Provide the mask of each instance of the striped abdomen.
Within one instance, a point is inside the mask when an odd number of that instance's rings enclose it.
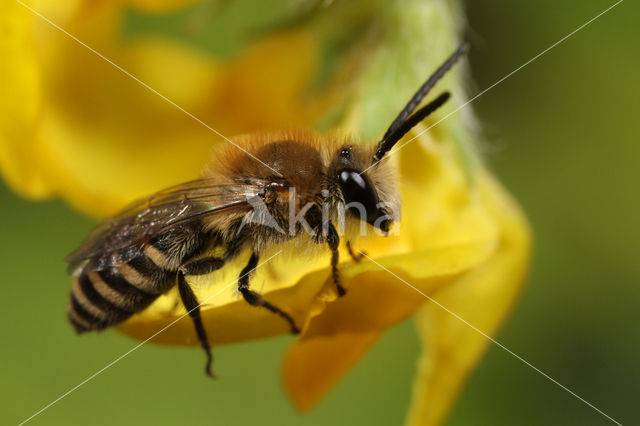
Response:
[[[117,324],[127,319],[132,315],[143,310],[164,293],[175,285],[176,272],[185,259],[197,254],[203,249],[207,242],[191,227],[182,227],[171,231],[146,245],[142,251],[127,263],[97,271],[92,268],[92,262],[88,263],[79,276],[75,279],[68,307],[68,317],[77,332],[103,329]]]

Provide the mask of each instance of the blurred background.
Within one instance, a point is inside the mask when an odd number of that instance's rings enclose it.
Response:
[[[535,252],[531,276],[519,303],[498,338],[501,343],[624,425],[640,423],[637,401],[640,390],[640,322],[638,318],[640,299],[640,201],[637,196],[640,179],[639,113],[640,109],[638,2],[624,2],[472,103],[486,139],[483,149],[486,161],[527,212],[535,232]],[[215,348],[218,383],[198,374],[203,356],[199,349],[145,345],[33,420],[33,424],[219,424],[390,425],[403,423],[419,348],[411,320],[393,329],[313,412],[303,416],[294,410],[279,388],[280,360],[290,338],[286,337]],[[95,223],[60,201],[33,203],[20,199],[0,182],[0,271],[3,288],[0,365],[2,369],[0,424],[16,424],[132,348],[136,342],[114,331],[77,337],[65,320],[64,309],[71,283],[62,260]],[[474,93],[483,90],[614,3],[606,0],[516,2],[496,1],[466,2]],[[570,424],[595,425],[610,423],[607,419],[500,348],[493,346],[472,376],[450,418],[448,425]]]

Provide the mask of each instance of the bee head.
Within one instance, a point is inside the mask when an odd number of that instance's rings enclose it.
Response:
[[[340,149],[334,161],[334,167],[336,178],[348,212],[357,215],[362,219],[387,234],[391,225],[399,216],[396,192],[392,186],[395,179],[389,176],[390,166],[382,160],[401,138],[423,120],[443,105],[451,96],[446,91],[421,108],[415,110],[435,85],[467,51],[468,45],[464,42],[422,85],[392,123],[372,153],[362,152],[349,145]]]
[[[464,42],[421,86],[391,124],[382,138],[372,152],[361,147],[345,146],[338,150],[333,163],[333,170],[348,213],[355,215],[386,234],[394,221],[399,218],[399,203],[391,167],[383,159],[399,140],[418,124],[443,105],[450,97],[449,92],[444,92],[422,107],[418,108],[422,101],[436,84],[467,51],[468,45]]]
[[[391,226],[399,217],[399,205],[392,168],[385,163],[376,164],[372,167],[370,150],[357,146],[343,146],[337,153],[333,161],[332,173],[345,205],[346,214],[366,222],[387,235]]]

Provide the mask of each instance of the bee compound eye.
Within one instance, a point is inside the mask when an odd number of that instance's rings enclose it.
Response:
[[[374,189],[365,175],[353,169],[343,169],[338,172],[338,181],[345,201],[347,205],[347,210],[356,215],[359,216],[360,220],[371,222],[377,218],[378,207],[377,209],[378,199]]]

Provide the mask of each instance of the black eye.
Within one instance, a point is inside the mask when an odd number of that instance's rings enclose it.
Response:
[[[378,210],[377,206],[378,200],[373,188],[364,174],[361,175],[359,172],[353,169],[344,169],[338,172],[338,181],[346,203],[351,204],[348,209],[355,214],[360,216],[361,220],[365,220],[370,223],[377,217]]]

